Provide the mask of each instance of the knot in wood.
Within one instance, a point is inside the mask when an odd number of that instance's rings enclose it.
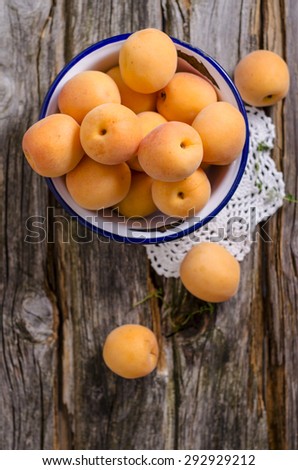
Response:
[[[53,336],[54,331],[53,308],[49,298],[42,294],[29,292],[23,301],[22,308],[19,317],[17,320],[17,326],[19,334],[22,338],[34,343],[43,343]]]

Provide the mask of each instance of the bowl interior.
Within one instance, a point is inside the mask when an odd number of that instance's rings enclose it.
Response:
[[[126,219],[109,208],[102,211],[92,211],[84,209],[76,204],[68,192],[65,183],[65,177],[51,178],[46,179],[50,188],[63,207],[72,215],[78,217],[80,222],[93,230],[116,240],[137,243],[159,243],[181,237],[209,221],[224,207],[238,186],[246,164],[248,149],[248,126],[245,146],[242,153],[237,160],[227,166],[212,166],[206,171],[211,184],[212,192],[209,201],[201,211],[183,220],[169,217],[161,213],[157,212],[146,218],[134,219]],[[40,117],[59,112],[57,103],[59,94],[64,84],[71,78],[78,73],[85,70],[97,70],[106,71],[118,64],[119,50],[128,35],[121,35],[98,43],[85,50],[64,67],[51,86],[43,104]],[[203,76],[210,81],[216,89],[219,99],[228,101],[242,112],[247,122],[244,106],[232,82],[222,68],[212,59],[201,51],[173,38],[178,52],[178,70],[191,72]]]

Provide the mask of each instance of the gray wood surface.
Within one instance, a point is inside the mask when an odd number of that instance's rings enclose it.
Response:
[[[298,55],[297,40],[298,2],[294,0],[124,0],[87,1],[79,0],[0,0],[1,49],[0,56],[1,217],[0,221],[1,269],[0,380],[0,449],[253,449],[265,448],[278,449],[298,449],[298,381],[297,204],[287,202],[265,226],[273,241],[268,244],[259,238],[242,264],[242,281],[237,297],[188,323],[185,329],[172,334],[190,312],[198,309],[199,303],[186,293],[179,281],[160,278],[151,270],[143,247],[106,242],[86,233],[69,218],[51,196],[43,179],[32,172],[22,156],[21,139],[26,129],[37,120],[40,106],[49,85],[66,62],[87,46],[106,37],[151,26],[164,29],[167,33],[198,46],[217,59],[231,75],[239,57],[256,48],[267,48],[283,55],[289,63],[292,81],[287,100],[268,110],[276,125],[277,136],[273,157],[278,168],[283,171],[287,192],[297,196],[297,159]],[[111,329],[125,322],[141,323],[154,328],[160,342],[161,355],[157,371],[144,379],[128,381],[115,376],[104,366],[101,355],[104,339]],[[25,242],[27,218],[33,215],[43,217],[48,243],[30,244]],[[134,308],[135,303],[161,287],[164,293],[163,300],[154,296]],[[85,237],[85,243],[78,243],[79,237]]]

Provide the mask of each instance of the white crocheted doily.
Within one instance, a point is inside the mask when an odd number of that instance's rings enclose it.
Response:
[[[156,245],[146,245],[146,251],[153,267],[158,274],[167,277],[179,277],[179,267],[182,260],[192,246],[203,241],[211,241],[219,243],[229,250],[240,262],[250,250],[256,225],[276,212],[278,208],[282,206],[285,193],[285,187],[282,173],[277,170],[275,164],[270,155],[271,150],[274,144],[275,129],[271,119],[265,115],[264,111],[251,107],[246,108],[248,117],[250,133],[250,146],[247,167],[238,188],[229,202],[218,215],[205,225],[191,234],[178,240]]]

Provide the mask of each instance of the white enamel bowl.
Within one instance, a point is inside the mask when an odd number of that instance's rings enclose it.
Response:
[[[241,155],[229,166],[221,167],[212,167],[207,173],[211,183],[212,191],[210,199],[204,208],[198,213],[184,220],[171,218],[159,212],[153,214],[145,219],[131,219],[127,220],[109,209],[102,211],[92,211],[84,209],[77,205],[71,197],[67,190],[64,177],[46,179],[50,189],[64,208],[82,224],[95,232],[119,242],[138,243],[145,244],[166,242],[180,238],[192,232],[208,222],[221,211],[231,198],[240,182],[247,162],[249,143],[249,134],[247,118],[243,103],[238,92],[229,76],[216,61],[199,49],[173,38],[178,54],[178,70],[187,71],[205,76],[214,86],[220,100],[224,100],[229,102],[241,111],[246,122],[247,134],[246,141]],[[120,47],[129,35],[125,34],[109,38],[93,45],[84,50],[68,63],[58,75],[49,89],[42,106],[40,118],[58,112],[57,102],[59,93],[63,86],[71,77],[84,70],[97,70],[106,71],[117,64]]]

